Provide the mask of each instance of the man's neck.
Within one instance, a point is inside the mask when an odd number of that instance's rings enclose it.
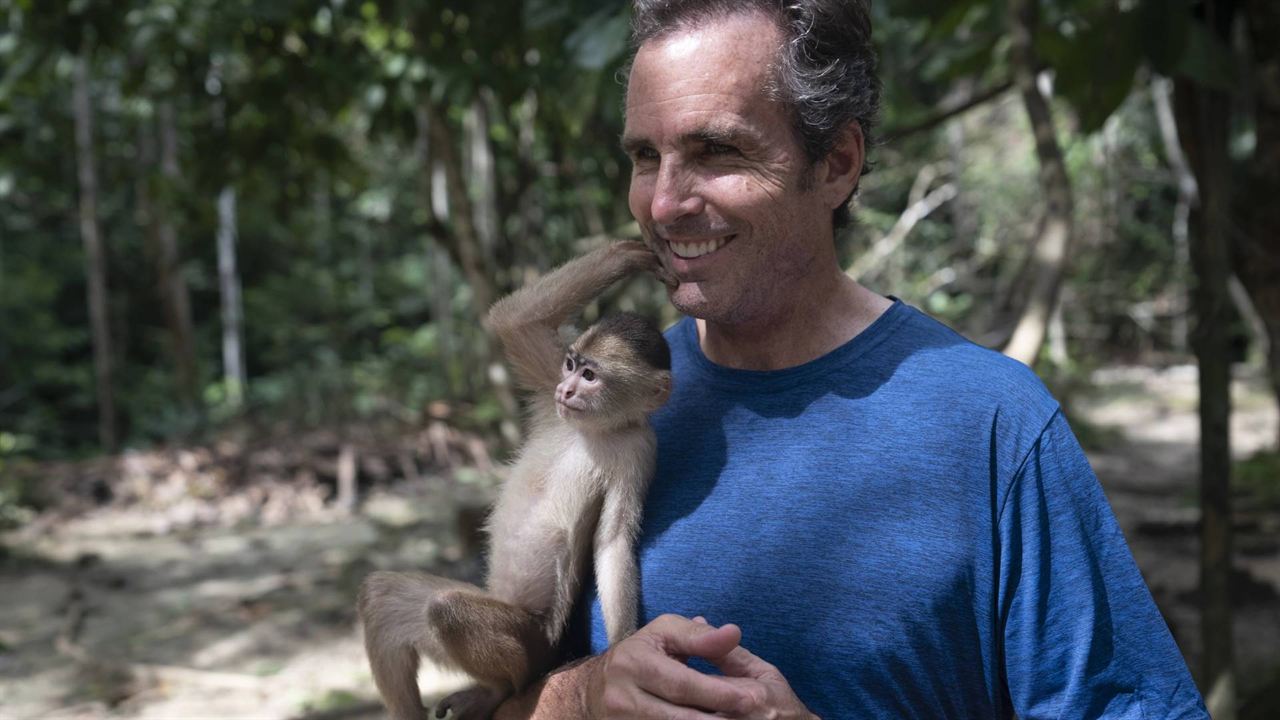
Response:
[[[798,366],[822,356],[843,345],[868,327],[892,305],[891,301],[867,289],[841,273],[798,301],[781,307],[767,317],[743,324],[720,324],[700,319],[696,320],[701,348],[708,359],[722,366],[751,370],[775,370]]]

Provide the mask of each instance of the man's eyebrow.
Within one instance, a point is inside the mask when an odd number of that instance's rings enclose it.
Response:
[[[725,125],[713,125],[697,129],[681,137],[681,142],[687,144],[697,143],[702,144],[710,143],[732,145],[739,145],[743,144],[751,139],[751,135],[738,127]]]
[[[753,135],[735,126],[721,125],[710,125],[701,127],[681,135],[678,139],[680,145],[709,144],[743,145],[751,142]],[[652,147],[652,143],[646,138],[639,136],[624,136],[621,141],[621,145],[624,152],[629,155],[633,155],[640,150]]]
[[[635,154],[639,151],[652,146],[648,139],[636,136],[623,136],[621,140],[621,146],[625,154],[630,156]]]

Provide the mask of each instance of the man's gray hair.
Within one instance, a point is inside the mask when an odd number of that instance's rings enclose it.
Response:
[[[881,89],[872,37],[870,0],[633,0],[632,41],[634,50],[651,40],[713,20],[736,14],[759,12],[775,22],[784,39],[772,87],[766,89],[791,110],[793,127],[808,160],[814,164],[828,155],[841,131],[854,121],[860,125],[868,150],[872,144],[872,134],[879,109]],[[832,216],[837,230],[850,222],[847,200]],[[871,171],[864,158],[863,175]]]

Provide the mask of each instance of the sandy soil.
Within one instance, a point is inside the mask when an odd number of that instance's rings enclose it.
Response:
[[[398,483],[372,493],[354,516],[319,511],[303,522],[232,527],[163,521],[144,508],[105,508],[64,523],[37,521],[0,538],[7,554],[0,566],[0,718],[378,718],[376,696],[354,625],[352,601],[358,581],[372,568],[416,567],[457,577],[477,577],[480,567],[463,518],[472,517],[492,491],[492,482],[474,473]],[[1190,367],[1158,371],[1138,368],[1100,371],[1089,395],[1070,402],[1072,418],[1096,428],[1103,439],[1089,453],[1152,591],[1194,669],[1199,648],[1196,602],[1197,558],[1195,372]],[[1274,513],[1247,511],[1239,521],[1236,648],[1245,693],[1280,678],[1280,521]],[[1238,382],[1232,434],[1235,454],[1245,457],[1276,438],[1277,413],[1257,378]],[[462,679],[426,669],[423,674],[424,693],[438,696],[459,685]]]

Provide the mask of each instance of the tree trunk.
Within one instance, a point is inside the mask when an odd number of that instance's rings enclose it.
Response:
[[[1229,151],[1230,99],[1220,92],[1181,81],[1177,85],[1177,108],[1186,152],[1196,176],[1201,200],[1192,243],[1194,277],[1192,297],[1196,325],[1191,338],[1199,366],[1201,454],[1201,633],[1203,649],[1201,681],[1211,715],[1217,720],[1235,720],[1237,703],[1233,651],[1230,582],[1232,562],[1232,539],[1230,489],[1230,367],[1228,331],[1231,317],[1228,277],[1230,273],[1231,175]],[[1203,5],[1207,25],[1224,41],[1229,41],[1230,9],[1222,0],[1210,0]]]
[[[1198,190],[1195,178],[1182,151],[1176,119],[1172,107],[1172,82],[1163,78],[1156,78],[1151,85],[1151,92],[1165,152],[1171,170],[1176,176],[1178,194],[1172,229],[1176,255],[1175,286],[1185,295],[1189,295],[1187,281],[1191,260],[1190,254],[1189,225],[1191,209],[1198,201]],[[1189,327],[1186,313],[1180,313],[1174,318],[1172,335],[1175,349],[1184,353],[1188,347]]]
[[[226,185],[220,192],[217,202],[218,217],[217,246],[222,336],[223,381],[228,404],[235,409],[242,405],[247,382],[243,345],[241,286],[237,264],[237,216],[236,193],[232,186]]]
[[[1248,195],[1235,205],[1246,209],[1243,214],[1249,219],[1244,237],[1237,236],[1234,246],[1234,266],[1267,330],[1268,336],[1268,364],[1270,383],[1280,409],[1280,231],[1280,205],[1275,201],[1280,194],[1280,47],[1275,40],[1280,34],[1280,5],[1272,0],[1248,0],[1246,11],[1252,52],[1254,111],[1256,147],[1249,168]],[[1280,451],[1280,432],[1275,445]]]
[[[227,172],[216,202],[218,222],[216,234],[216,247],[218,262],[223,386],[228,406],[237,410],[243,405],[247,382],[243,337],[243,310],[237,252],[238,230],[238,214],[236,190],[230,180],[235,174],[233,165],[228,161]],[[224,147],[232,147],[227,124],[225,95],[217,94],[212,104],[213,123]],[[215,81],[214,86],[221,88],[223,72],[221,60],[215,60],[210,69],[210,79]]]
[[[1035,248],[1033,281],[1030,292],[1004,353],[1030,366],[1039,356],[1058,297],[1072,236],[1073,208],[1072,191],[1062,152],[1057,140],[1051,108],[1037,85],[1037,68],[1039,64],[1034,47],[1034,38],[1037,25],[1037,8],[1035,0],[1009,0],[1012,45],[1011,52],[1015,83],[1023,99],[1033,133],[1040,167],[1039,178],[1046,202],[1046,218]]]
[[[439,352],[442,359],[441,369],[443,373],[448,397],[453,400],[462,394],[462,385],[455,371],[455,367],[468,365],[467,361],[457,357],[458,347],[452,305],[454,288],[448,254],[444,247],[434,239],[428,237],[425,249],[424,259],[431,297],[432,319],[439,330]],[[447,216],[447,199],[441,196],[445,189],[442,183],[438,185],[435,180],[441,169],[431,152],[430,125],[431,121],[426,102],[420,102],[415,108],[416,133],[415,152],[420,188],[420,210],[425,216],[428,227],[440,225],[442,215]]]
[[[452,131],[445,120],[431,104],[429,99],[423,99],[418,121],[427,125],[428,140],[444,169],[444,181],[447,188],[449,229],[439,238],[459,265],[472,291],[473,309],[480,320],[487,317],[488,309],[497,299],[497,288],[494,280],[495,270],[483,252],[483,244],[477,228],[475,210],[470,200],[469,189]],[[494,357],[491,341],[482,333],[478,339],[479,349],[492,389],[502,408],[504,417],[499,426],[504,438],[512,446],[519,444],[520,432],[517,420],[520,412],[508,371]]]
[[[172,101],[164,100],[157,105],[160,137],[160,166],[168,191],[163,195],[164,200],[156,206],[156,258],[159,292],[170,337],[179,397],[189,409],[197,409],[200,405],[199,380],[188,286],[183,275],[174,218],[177,207],[175,200],[181,183],[176,122]]]
[[[77,155],[77,171],[79,190],[79,226],[85,249],[88,292],[88,307],[91,324],[96,396],[98,408],[98,427],[99,443],[105,451],[114,452],[118,445],[112,381],[111,337],[109,325],[107,276],[103,245],[97,213],[97,177],[93,144],[93,125],[88,50],[84,49],[74,62],[73,106]]]

